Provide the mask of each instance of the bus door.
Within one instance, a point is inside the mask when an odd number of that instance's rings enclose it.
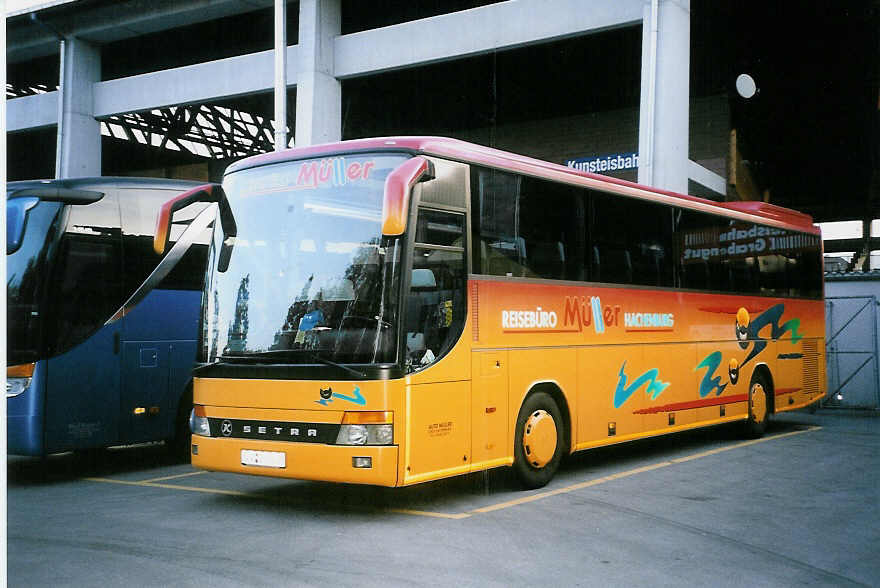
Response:
[[[170,438],[174,433],[173,429],[179,402],[188,384],[195,354],[198,319],[205,264],[205,245],[198,251],[194,248],[180,261],[172,272],[150,290],[146,297],[126,312],[122,319],[120,413],[124,441],[132,443]],[[122,189],[120,196],[124,266],[123,283],[127,298],[147,280],[162,258],[153,249],[153,235],[158,211],[162,204],[180,192],[142,188],[135,191]],[[176,213],[171,238],[172,245],[195,213],[204,209],[205,204],[199,202]]]
[[[92,204],[68,206],[68,218],[52,273],[47,340],[49,353],[45,409],[46,451],[52,452],[114,444],[118,439],[120,324],[104,324],[122,302],[121,271],[122,263],[118,199],[114,193],[107,191],[102,199]]]
[[[471,449],[471,411],[470,354],[468,345],[458,345],[467,313],[465,292],[467,276],[465,252],[466,216],[459,211],[420,208],[415,233],[409,289],[406,297],[405,320],[407,364],[409,370],[414,372],[408,392],[410,413],[408,419],[410,444],[406,468],[407,478],[416,480],[421,476],[436,476],[439,472],[458,473],[467,469],[472,462]]]
[[[170,428],[166,433],[169,407],[168,397],[169,387],[170,355],[173,343],[161,339],[162,334],[155,332],[157,311],[161,317],[168,309],[163,308],[162,302],[153,297],[145,300],[129,314],[122,319],[124,336],[121,352],[122,383],[120,393],[121,422],[125,428],[122,435],[126,442],[132,443],[163,438],[170,435]]]

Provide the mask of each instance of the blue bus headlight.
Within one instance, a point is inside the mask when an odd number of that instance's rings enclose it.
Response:
[[[207,437],[211,437],[211,433],[209,420],[204,414],[204,407],[198,406],[191,411],[190,420],[190,429],[193,434]]]
[[[27,390],[32,379],[28,377],[8,377],[6,384],[6,397],[11,398],[21,394]]]

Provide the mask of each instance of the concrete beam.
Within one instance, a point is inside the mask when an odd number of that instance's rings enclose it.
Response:
[[[866,244],[865,238],[854,238],[852,239],[830,239],[824,241],[824,253],[854,252],[858,252],[863,250]],[[868,239],[868,250],[880,250],[880,238],[876,237],[872,237]]]
[[[688,171],[689,179],[723,196],[727,194],[727,180],[720,175],[706,168],[691,160],[688,163]]]
[[[77,0],[46,0],[42,1],[36,0],[30,0],[28,1],[20,1],[16,4],[21,8],[11,9],[7,9],[6,17],[9,18],[61,5],[70,3]]]
[[[6,100],[7,112],[7,131],[12,132],[49,127],[57,124],[58,108],[58,91]]]
[[[627,0],[588,3],[581,0],[512,0],[486,6],[337,37],[334,48],[335,76],[340,79],[443,61],[536,43],[543,42],[640,23],[642,19],[643,0]]]
[[[205,102],[242,95],[270,91],[274,85],[274,58],[272,50],[262,52],[108,81],[95,83],[95,114],[99,117],[176,105]],[[287,47],[287,80],[297,80],[297,46]]]

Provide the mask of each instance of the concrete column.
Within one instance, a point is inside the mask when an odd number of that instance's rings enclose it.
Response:
[[[61,89],[59,97],[59,108],[56,162],[56,177],[63,178],[86,176],[99,176],[101,172],[101,139],[100,124],[94,117],[93,85],[100,80],[100,52],[98,48],[80,39],[70,37],[63,40],[61,54]]]
[[[643,23],[642,80],[639,144],[640,155],[638,181],[659,188],[684,193],[688,192],[689,162],[689,108],[690,0],[652,0],[646,4]]]
[[[306,146],[321,143],[341,140],[341,83],[334,77],[334,39],[341,34],[341,11],[340,0],[300,0],[299,24],[298,65],[295,141],[295,146]]]
[[[287,39],[286,12],[287,4],[286,0],[275,0],[274,13],[274,33],[275,37],[274,58],[274,119],[275,123],[274,140],[274,150],[278,151],[287,148],[287,84],[286,80],[287,60]]]

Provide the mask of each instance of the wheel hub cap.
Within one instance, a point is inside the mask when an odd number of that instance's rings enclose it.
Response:
[[[765,421],[767,409],[766,400],[766,396],[762,385],[757,383],[752,386],[750,397],[751,408],[754,421],[759,423]]]
[[[523,431],[523,448],[526,459],[533,467],[542,468],[553,459],[556,451],[558,433],[554,419],[549,413],[543,410],[537,410],[529,416]]]

